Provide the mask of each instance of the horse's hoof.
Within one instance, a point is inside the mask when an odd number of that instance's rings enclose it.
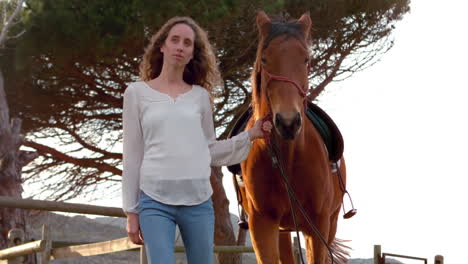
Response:
[[[238,222],[238,226],[243,229],[248,229],[248,222],[247,222],[243,220],[239,220]]]

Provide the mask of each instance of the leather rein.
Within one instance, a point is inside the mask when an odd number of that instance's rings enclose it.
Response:
[[[306,220],[308,224],[316,234],[328,250],[332,264],[334,263],[333,250],[328,244],[318,229],[314,224],[301,204],[288,180],[281,157],[281,153],[276,140],[272,140],[268,133],[264,132],[264,138],[266,143],[267,151],[271,158],[273,168],[278,168],[282,179],[288,194],[289,203],[291,208],[291,213],[295,227],[296,237],[297,235],[301,262],[304,264],[302,250],[297,222],[296,215],[293,205],[293,201],[303,216]],[[269,113],[264,117],[262,118],[263,122],[270,121],[272,122],[272,111],[270,98],[266,88],[267,88],[271,81],[278,81],[290,83],[295,87],[303,99],[304,111],[307,109],[307,93],[308,89],[307,85],[303,85],[302,87],[295,81],[286,77],[272,74],[263,67],[261,67],[260,72],[264,72],[267,77],[265,85],[265,92],[269,109]],[[307,71],[309,74],[310,68],[310,64],[307,64]]]

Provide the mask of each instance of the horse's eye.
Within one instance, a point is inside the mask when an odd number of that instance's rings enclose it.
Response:
[[[266,59],[262,57],[261,59],[261,63],[264,64],[266,64]]]
[[[310,60],[309,58],[306,58],[304,62],[306,64],[308,64]]]

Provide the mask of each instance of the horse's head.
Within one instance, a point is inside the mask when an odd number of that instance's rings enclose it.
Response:
[[[311,21],[309,14],[304,14],[297,21],[291,22],[272,22],[266,14],[261,11],[257,16],[257,25],[260,37],[259,43],[253,76],[253,100],[254,106],[260,106],[255,110],[257,117],[271,111],[273,121],[276,131],[283,139],[290,140],[294,139],[301,131],[303,120],[306,95],[308,87],[309,54],[308,49],[308,40]]]

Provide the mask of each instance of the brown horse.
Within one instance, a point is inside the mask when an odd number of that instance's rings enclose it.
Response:
[[[257,25],[260,37],[252,77],[253,92],[252,97],[253,115],[246,128],[251,128],[255,120],[262,118],[270,113],[274,124],[272,139],[278,144],[285,173],[297,197],[327,245],[323,243],[317,234],[295,207],[298,228],[305,237],[308,263],[322,264],[330,261],[328,247],[333,254],[334,263],[344,263],[346,260],[344,246],[335,239],[338,216],[343,199],[343,193],[340,188],[339,177],[332,171],[325,146],[318,132],[305,116],[305,93],[308,87],[309,57],[308,43],[311,21],[309,14],[302,15],[296,22],[273,22],[263,11],[257,15]],[[272,161],[267,151],[268,140],[258,140],[254,142],[247,160],[241,164],[244,184],[240,189],[243,207],[247,213],[251,236],[258,263],[262,264],[285,263],[293,263],[293,257],[290,233],[279,230],[295,230],[287,192],[278,169],[272,167]],[[344,161],[342,158],[340,170],[344,183],[346,182]]]

